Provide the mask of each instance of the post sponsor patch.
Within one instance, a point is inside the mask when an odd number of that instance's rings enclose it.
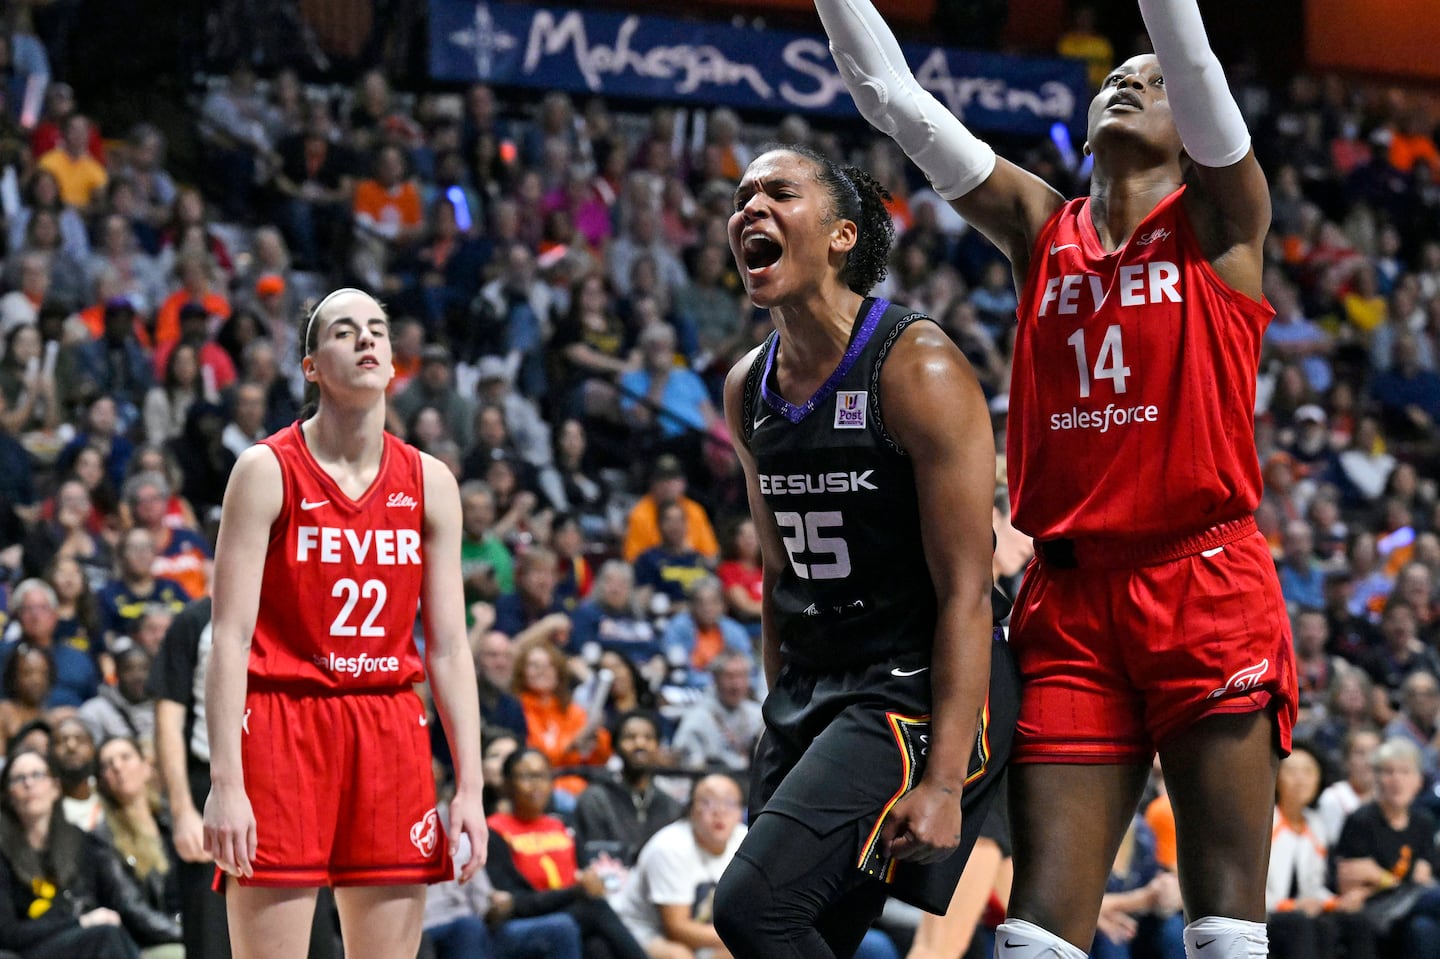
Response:
[[[836,397],[834,429],[862,429],[866,428],[867,391],[837,391]]]

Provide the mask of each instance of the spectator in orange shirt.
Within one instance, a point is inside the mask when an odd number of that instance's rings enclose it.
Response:
[[[217,343],[212,332],[218,325],[216,319],[202,303],[187,302],[180,308],[178,318],[179,334],[175,342],[156,348],[154,355],[156,382],[164,382],[170,357],[176,347],[183,343],[194,348],[199,362],[202,386],[201,398],[208,402],[217,402],[221,392],[229,388],[237,377],[235,366],[227,351]]]
[[[624,558],[631,563],[644,551],[662,543],[658,519],[660,506],[679,501],[685,513],[688,530],[687,546],[699,553],[712,563],[719,557],[719,546],[710,520],[702,506],[686,496],[686,478],[678,457],[667,453],[656,458],[649,492],[639,500],[629,515],[623,549]]]
[[[542,753],[554,768],[586,765],[603,766],[611,754],[610,735],[602,723],[589,724],[586,711],[572,700],[565,654],[548,636],[537,634],[517,642],[512,687],[524,711],[528,734],[528,744]],[[562,776],[556,783],[556,787],[572,795],[582,792],[586,783],[579,776]]]
[[[1433,177],[1440,168],[1440,152],[1430,132],[1427,116],[1422,109],[1413,109],[1406,113],[1395,130],[1390,135],[1388,163],[1401,173],[1410,173],[1418,161],[1426,161]]]
[[[403,390],[419,372],[422,364],[421,355],[425,344],[423,324],[417,319],[402,316],[395,319],[391,325],[392,330],[393,362],[395,373],[386,392],[392,396]]]
[[[64,121],[62,141],[38,159],[38,166],[54,175],[59,184],[61,196],[65,203],[83,212],[88,210],[96,199],[103,196],[108,177],[105,167],[88,152],[91,128],[89,120],[81,114],[73,114]]]
[[[216,289],[212,262],[206,254],[194,252],[181,257],[175,270],[182,287],[167,298],[157,312],[153,341],[153,347],[156,351],[156,364],[157,378],[163,374],[164,362],[161,352],[166,353],[181,337],[181,311],[188,304],[198,304],[214,319],[217,326],[231,315],[232,310],[228,299]]]
[[[352,207],[355,221],[356,243],[351,266],[370,288],[376,290],[388,289],[386,275],[399,257],[411,249],[422,236],[424,225],[422,201],[416,182],[408,177],[404,153],[397,146],[387,145],[377,150],[374,166],[374,176],[360,181],[356,187]]]
[[[1174,814],[1159,761],[1157,756],[1152,765],[1152,776],[1158,795],[1145,807],[1144,818],[1155,837],[1155,857],[1160,867],[1173,872],[1178,868],[1177,837]]]
[[[155,555],[150,572],[158,578],[173,580],[186,590],[192,599],[208,595],[214,557],[207,543],[194,532],[183,529],[173,529],[165,522],[172,491],[166,478],[158,472],[140,472],[125,483],[124,498],[130,510],[135,526],[149,530],[155,546]]]

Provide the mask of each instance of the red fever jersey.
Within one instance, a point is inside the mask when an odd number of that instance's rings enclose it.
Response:
[[[351,500],[313,458],[297,423],[264,440],[280,461],[285,499],[274,524],[265,562],[260,603],[249,663],[249,678],[273,685],[341,691],[402,688],[424,680],[423,666],[412,636],[422,583],[424,504],[422,463],[418,452],[386,432],[379,472],[368,490],[357,500]]]
[[[1256,302],[1228,287],[1205,259],[1183,206],[1183,186],[1155,207],[1124,246],[1107,255],[1093,226],[1088,197],[1067,202],[1047,223],[1038,238],[1019,308],[1008,425],[1007,457],[1014,526],[1035,538],[1119,537],[1145,539],[1187,535],[1254,512],[1263,490],[1253,435],[1253,416],[1261,338],[1274,312],[1266,302]]]

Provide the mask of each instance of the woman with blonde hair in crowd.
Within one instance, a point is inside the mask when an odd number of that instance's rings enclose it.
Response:
[[[179,915],[180,899],[174,866],[176,859],[168,817],[162,810],[159,794],[155,787],[155,770],[137,741],[130,737],[111,737],[101,743],[96,752],[99,788],[105,816],[95,834],[110,844],[119,855],[122,865],[151,907],[167,915]],[[143,959],[184,959],[184,947],[177,942],[144,950]]]
[[[11,756],[0,776],[0,905],[0,947],[19,951],[29,959],[137,959],[139,942],[153,946],[180,941],[180,927],[173,918],[150,907],[127,876],[116,854],[108,845],[67,822],[60,807],[61,792],[55,768],[42,754],[23,748]]]

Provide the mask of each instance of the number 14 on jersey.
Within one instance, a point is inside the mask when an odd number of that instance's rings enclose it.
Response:
[[[1092,381],[1111,380],[1116,394],[1124,394],[1126,390],[1126,380],[1132,371],[1124,362],[1121,328],[1119,324],[1112,324],[1106,330],[1099,347],[1092,373],[1086,347],[1085,329],[1078,329],[1065,341],[1074,348],[1080,384],[1079,394],[1081,398],[1088,398],[1091,394]]]

